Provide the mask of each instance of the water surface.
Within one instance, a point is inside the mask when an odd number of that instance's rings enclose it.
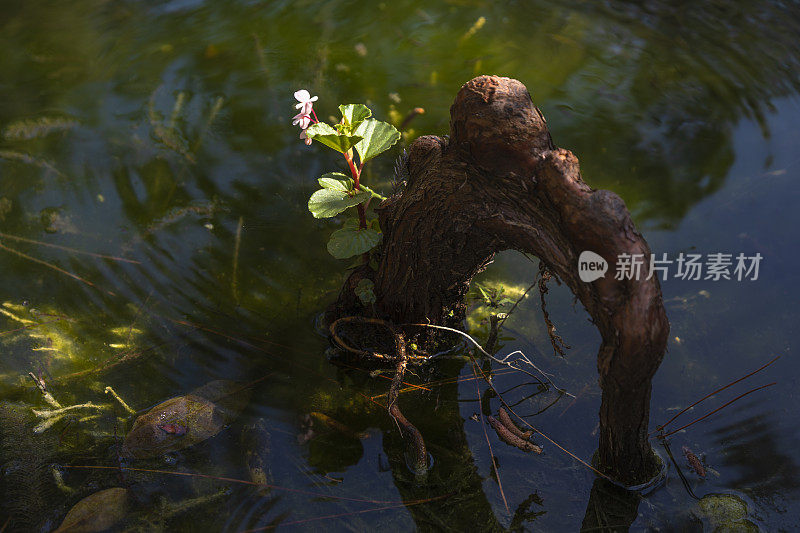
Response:
[[[4,405],[0,521],[11,530],[52,530],[80,497],[123,483],[135,488],[137,504],[122,528],[193,530],[200,519],[212,530],[292,529],[579,530],[587,513],[596,513],[595,474],[545,440],[545,455],[529,456],[488,436],[499,468],[495,473],[484,431],[471,415],[499,407],[462,359],[452,358],[408,376],[430,390],[402,394],[402,409],[424,434],[434,463],[424,484],[408,471],[398,430],[379,403],[389,382],[364,370],[333,365],[325,355],[330,343],[314,329],[317,316],[336,296],[349,263],[330,258],[324,245],[336,222],[313,220],[305,206],[319,175],[342,165],[328,150],[302,145],[290,123],[294,91],[305,87],[318,96],[320,118],[332,115],[341,102],[366,102],[378,118],[400,121],[413,107],[425,108],[404,133],[404,146],[420,134],[447,134],[450,103],[461,85],[476,74],[501,74],[522,80],[547,118],[555,143],[576,152],[588,184],[620,193],[655,253],[760,253],[764,257],[758,281],[664,281],[662,287],[672,328],[667,355],[653,383],[652,422],[663,422],[679,409],[780,355],[768,370],[696,407],[687,422],[751,388],[777,381],[669,440],[694,494],[732,493],[748,504],[748,520],[765,530],[789,530],[799,522],[797,378],[797,223],[800,103],[798,91],[800,13],[784,3],[694,3],[678,9],[666,2],[634,3],[350,2],[79,2],[3,2],[0,11],[0,305],[0,397]],[[570,348],[565,359],[552,355],[535,289],[515,310],[501,336],[501,353],[522,350],[578,399],[542,390],[525,375],[496,370],[495,384],[521,415],[566,449],[588,462],[595,450],[599,393],[595,360],[600,337],[567,289],[551,284],[547,309]],[[103,390],[109,385],[135,410],[143,410],[218,378],[249,382],[260,378],[240,419],[203,445],[129,465],[174,473],[128,473],[68,466],[118,466],[117,448],[132,419]],[[632,529],[712,529],[671,464],[665,481],[632,505]],[[176,472],[247,480],[241,427],[261,418],[270,433],[272,491],[262,494],[248,485]],[[70,415],[39,435],[33,410],[49,408],[27,373],[42,377],[60,404],[114,404],[91,421]],[[519,294],[535,281],[536,261],[507,251],[477,281]],[[367,166],[366,183],[385,194],[398,148]],[[691,447],[716,472],[701,480],[686,466],[680,447]],[[487,332],[478,308],[465,326],[481,341]],[[328,428],[310,413],[323,413],[351,429],[350,433]]]

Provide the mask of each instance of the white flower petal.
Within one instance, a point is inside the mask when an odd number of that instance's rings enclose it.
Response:
[[[296,109],[301,109],[300,113],[303,114],[310,115],[312,112],[313,107],[313,103],[309,102],[301,103],[296,105]]]
[[[307,90],[303,89],[296,91],[294,94],[295,99],[302,103],[306,101],[310,98],[310,94]]]
[[[292,125],[299,125],[303,129],[308,128],[311,122],[311,117],[307,115],[301,113],[293,117]]]

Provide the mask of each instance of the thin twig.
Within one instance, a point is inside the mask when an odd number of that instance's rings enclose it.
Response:
[[[8,247],[0,243],[0,248],[23,258],[45,266],[79,281],[109,294],[109,295],[116,296],[116,294],[107,290],[101,289],[91,282],[77,275],[63,269],[53,264],[31,256],[17,250]]]
[[[563,389],[559,387],[550,379],[548,375],[541,370],[520,350],[513,351],[501,359],[495,357],[489,353],[473,338],[469,334],[454,328],[430,324],[419,324],[405,324],[408,326],[426,327],[448,331],[461,335],[474,344],[479,351],[488,357],[497,362],[525,373],[535,378],[533,375],[507,361],[512,355],[520,354],[524,362],[528,364],[538,372],[559,392],[574,398],[575,396]]]
[[[491,444],[486,427],[486,423],[484,419],[483,410],[479,408],[479,412],[481,420],[481,426],[483,430],[489,450],[490,457],[496,476],[500,493],[502,497],[507,513],[511,514],[510,511],[505,494],[503,489],[498,467],[496,463]],[[477,379],[478,377],[475,368],[475,363],[473,359],[472,366],[473,374],[476,378],[475,382],[476,392],[480,399],[480,390],[478,386]]]
[[[547,328],[549,338],[555,354],[564,357],[566,354],[566,350],[572,348],[565,343],[561,336],[556,333],[556,329],[554,324],[550,318],[549,314],[546,308],[546,299],[545,297],[549,290],[546,283],[551,279],[552,275],[546,268],[543,263],[540,263],[539,270],[539,274],[540,278],[538,283],[541,303],[541,308]]]
[[[137,468],[122,466],[92,465],[61,465],[62,468],[81,469],[119,470],[170,475],[188,477],[200,478],[259,487],[264,487],[277,490],[301,494],[309,496],[354,502],[378,504],[403,504],[403,501],[393,500],[377,500],[365,498],[358,498],[339,496],[333,494],[310,491],[245,480],[234,478],[217,476],[193,472],[185,472],[168,470]],[[426,503],[432,499],[418,499],[416,500],[411,500],[405,503]]]
[[[0,237],[17,241],[24,242],[57,249],[67,251],[71,253],[86,255],[98,258],[107,259],[115,261],[136,264],[141,264],[140,261],[114,256],[90,252],[76,249],[60,245],[48,243],[0,232]]]
[[[363,350],[351,346],[338,335],[337,330],[340,325],[346,323],[361,323],[381,325],[389,329],[394,334],[396,329],[392,324],[382,319],[357,316],[350,316],[339,318],[330,325],[329,330],[333,339],[338,346],[345,350],[365,358],[374,358],[379,360],[395,362],[398,356],[389,354],[383,354],[371,351]],[[418,356],[408,356],[408,361],[423,361],[428,359],[426,357]]]
[[[710,393],[682,410],[665,423],[657,427],[650,435],[661,431],[668,425],[682,414],[698,404],[714,395],[719,393],[732,386],[757,373],[771,365],[781,357],[777,356],[769,362],[752,372]]]
[[[539,434],[559,449],[600,476],[610,481],[613,481],[610,477],[596,469],[574,454],[560,445],[555,441],[542,432],[531,425],[530,423],[515,412],[496,389],[482,371],[478,367],[478,370],[484,380],[495,393],[508,410],[511,413],[534,432]],[[473,357],[473,363],[475,362]]]
[[[772,386],[776,384],[775,382],[769,384],[758,387],[738,396],[735,398],[724,404],[720,407],[693,421],[681,427],[666,434],[657,436],[661,439],[665,438],[694,424],[714,414],[725,407],[746,396],[753,392]]]
[[[505,322],[511,315],[516,309],[521,302],[527,295],[530,290],[537,285],[538,281],[536,281],[532,284],[531,284],[517,300],[511,308],[505,315],[498,325],[498,330],[503,327]]]
[[[238,284],[237,279],[239,256],[243,224],[243,216],[240,216],[238,221],[234,249],[234,254],[232,270],[232,291],[234,299],[238,304],[239,299],[238,294]]]
[[[670,458],[675,466],[680,478],[682,483],[686,489],[690,496],[697,500],[701,499],[694,494],[694,493],[689,482],[686,478],[677,462],[672,453],[667,441],[664,438],[661,442]]]
[[[111,386],[107,386],[104,390],[105,393],[108,394],[110,393],[121,405],[129,414],[136,414],[136,411],[129,406],[114,390]]]
[[[44,381],[44,380],[34,375],[33,372],[29,372],[28,374],[32,379],[43,395],[45,401],[53,407],[57,409],[64,408],[52,395],[48,390]]]

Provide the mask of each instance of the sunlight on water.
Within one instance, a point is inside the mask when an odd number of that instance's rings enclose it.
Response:
[[[731,5],[709,1],[680,10],[664,2],[525,3],[457,2],[79,2],[64,3],[3,1],[0,40],[0,380],[0,530],[52,531],[80,499],[112,486],[128,488],[122,529],[195,531],[201,521],[211,530],[242,531],[274,526],[363,530],[578,530],[598,509],[634,528],[713,529],[730,509],[763,531],[786,529],[800,521],[796,395],[797,253],[800,53],[796,45],[800,12],[777,1]],[[652,427],[688,404],[782,354],[768,371],[690,412],[693,419],[755,386],[778,381],[670,440],[677,461],[699,502],[692,498],[671,463],[665,483],[618,511],[601,504],[628,497],[596,481],[592,472],[541,438],[546,453],[535,457],[493,441],[497,472],[476,414],[498,407],[464,362],[467,344],[408,379],[425,387],[402,394],[403,410],[425,436],[433,464],[423,483],[408,469],[401,435],[382,405],[390,381],[367,370],[334,365],[325,356],[330,343],[315,330],[315,318],[336,297],[348,265],[329,256],[324,245],[333,223],[311,218],[306,204],[320,174],[338,163],[327,152],[300,143],[291,122],[294,90],[311,89],[323,121],[343,102],[366,102],[377,117],[406,127],[393,155],[367,165],[365,182],[374,190],[390,193],[391,159],[419,135],[449,133],[449,106],[462,83],[481,73],[514,77],[525,83],[548,121],[553,140],[578,155],[588,184],[620,193],[655,253],[762,253],[761,277],[755,282],[666,280],[662,285],[671,328],[669,350],[653,385]],[[530,423],[587,462],[597,448],[597,332],[567,289],[551,284],[547,310],[570,349],[564,359],[553,355],[535,289],[519,304],[499,336],[502,353],[521,349],[576,398],[561,396],[524,375],[495,367],[495,384]],[[203,443],[135,459],[122,457],[123,441],[136,417],[174,397],[170,410],[194,405],[190,427],[171,422],[152,431],[180,435],[203,425]],[[494,294],[502,286],[515,301],[535,280],[536,261],[507,251],[477,281]],[[250,399],[238,409],[216,411],[198,388],[221,379],[238,383],[226,398]],[[480,341],[486,339],[486,304],[477,296],[466,326]],[[710,474],[700,479],[679,452],[684,445],[703,458]]]

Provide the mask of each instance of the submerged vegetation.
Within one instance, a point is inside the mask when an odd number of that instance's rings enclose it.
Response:
[[[82,0],[67,4],[7,2],[0,28],[3,97],[0,111],[0,531],[69,531],[87,526],[131,531],[258,530],[322,527],[334,530],[574,530],[635,529],[790,530],[800,519],[800,459],[795,440],[800,419],[793,405],[798,291],[796,229],[800,17],[793,6],[773,1],[733,6],[709,0],[678,12],[669,2],[627,3],[355,2],[184,2],[114,3]],[[422,134],[446,135],[452,98],[464,82],[485,71],[524,80],[546,117],[555,142],[578,154],[587,184],[619,193],[654,252],[759,252],[765,257],[763,276],[756,284],[666,281],[662,285],[671,326],[667,357],[654,380],[650,440],[665,466],[655,486],[625,492],[595,471],[600,401],[595,355],[601,340],[581,305],[525,255],[504,252],[470,285],[462,320],[434,352],[414,338],[406,344],[407,368],[399,373],[393,329],[381,321],[341,321],[332,347],[322,315],[353,271],[377,262],[384,239],[374,209],[410,179],[404,149]],[[365,278],[352,288],[368,320],[377,315],[376,284]],[[300,116],[306,141],[332,148],[333,152],[305,147],[288,126],[299,103]],[[759,366],[766,367],[751,387],[739,380]],[[327,102],[351,102],[334,115]]]

